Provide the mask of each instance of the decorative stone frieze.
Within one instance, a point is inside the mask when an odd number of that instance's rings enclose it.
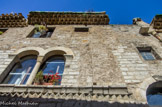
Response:
[[[133,99],[131,97],[131,93],[128,92],[126,87],[114,87],[114,90],[113,90],[109,87],[106,88],[100,87],[74,87],[54,86],[51,87],[38,85],[39,86],[27,85],[23,85],[19,86],[15,85],[0,85],[0,96],[10,96],[14,97],[31,98],[47,98],[62,99],[60,98],[69,99],[87,100],[94,101],[100,101],[104,99],[106,100],[104,101],[123,101],[121,102],[128,101],[133,101]],[[105,88],[107,90],[107,91],[108,93],[104,93]],[[112,90],[110,91],[109,92],[108,90]],[[127,100],[126,98],[127,96]]]

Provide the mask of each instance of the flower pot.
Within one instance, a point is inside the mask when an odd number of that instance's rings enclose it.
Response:
[[[47,82],[43,83],[43,85],[53,85],[53,83],[45,83]]]
[[[35,83],[32,85],[53,85],[53,83],[48,83],[44,82],[43,84]]]

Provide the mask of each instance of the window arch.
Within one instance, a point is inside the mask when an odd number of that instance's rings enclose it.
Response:
[[[162,101],[161,103],[162,99],[162,81],[158,81],[160,82],[156,82],[152,84],[148,87],[147,92],[146,90],[147,101],[149,105],[162,105]]]
[[[65,58],[67,62],[66,64],[66,68],[67,66],[70,67],[69,62],[73,59],[74,55],[71,49],[62,47],[58,47],[52,48],[45,50],[41,48],[33,47],[27,47],[16,51],[15,53],[9,55],[14,56],[12,61],[11,62],[0,77],[0,83],[3,84],[14,84],[18,85],[23,84],[32,85],[34,82],[34,85],[41,85],[45,76],[48,74],[54,74],[59,73],[58,76],[60,77],[59,82],[60,82],[59,85],[61,84],[62,76],[64,71],[65,63]],[[29,61],[31,65],[29,66],[27,66],[28,64]],[[44,72],[39,72],[42,70],[44,70]],[[46,83],[50,83],[52,82],[48,82]],[[48,85],[48,84],[44,84],[44,85]],[[52,85],[53,84],[49,84],[50,85]],[[18,62],[20,63],[17,63]],[[50,72],[51,71],[53,72]]]
[[[3,84],[14,84],[18,85],[22,84],[26,84],[27,81],[36,63],[36,58],[38,58],[34,55],[30,56],[26,56],[21,58],[19,62],[15,64],[9,73],[6,77],[3,82]]]
[[[39,73],[42,69],[43,73],[43,77],[45,80],[45,76],[53,75],[57,74],[59,77],[58,82],[54,84],[60,85],[61,83],[62,77],[64,70],[65,63],[65,59],[63,55],[54,55],[50,57],[42,64],[42,65],[39,71]]]

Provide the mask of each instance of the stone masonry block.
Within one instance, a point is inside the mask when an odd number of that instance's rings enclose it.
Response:
[[[14,88],[14,85],[13,85],[4,84],[0,85],[0,92],[13,92]]]
[[[103,87],[101,87],[93,86],[93,93],[98,94],[103,94],[104,90]]]
[[[34,86],[36,87],[28,87],[27,91],[30,92],[44,92],[44,87],[38,87]]]
[[[77,87],[66,87],[67,89],[66,88],[66,93],[78,93],[79,92],[79,88]]]
[[[128,94],[128,92],[127,88],[109,88],[109,94],[120,94],[118,95],[122,94],[120,95],[124,94]]]
[[[93,90],[92,87],[79,87],[79,93],[92,93]]]
[[[14,92],[26,92],[27,91],[27,87],[22,87],[24,86],[19,87],[21,86],[15,86],[14,88]]]
[[[103,87],[103,94],[109,94],[109,88],[107,87]]]

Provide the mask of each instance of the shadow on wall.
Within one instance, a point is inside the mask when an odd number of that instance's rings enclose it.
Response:
[[[144,104],[126,103],[122,103],[117,102],[113,103],[105,102],[89,101],[81,100],[68,99],[70,100],[58,99],[51,99],[35,98],[25,98],[15,97],[7,96],[3,97],[5,96],[0,96],[0,106],[15,106],[13,107],[22,106],[20,107],[24,106],[28,107],[29,106],[38,107],[36,106],[43,107],[149,107],[148,105]]]

